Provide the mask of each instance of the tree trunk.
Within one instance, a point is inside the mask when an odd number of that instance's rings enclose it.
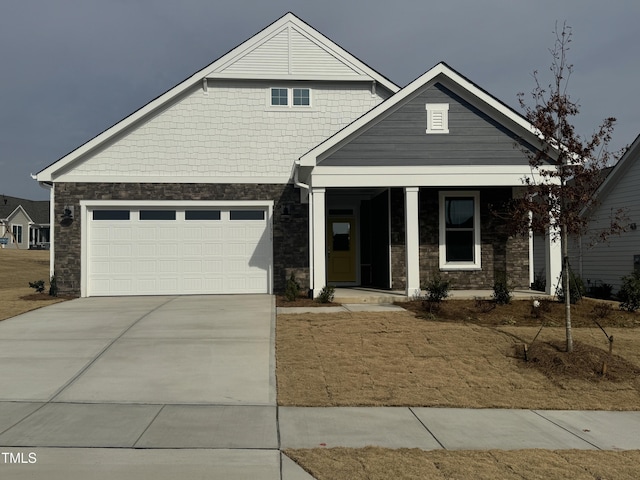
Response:
[[[568,239],[567,226],[563,224],[561,232],[562,254],[563,260],[562,264],[563,288],[565,299],[565,314],[566,336],[566,351],[570,354],[573,350],[573,344],[571,322],[571,308],[570,285],[570,272],[568,250]]]

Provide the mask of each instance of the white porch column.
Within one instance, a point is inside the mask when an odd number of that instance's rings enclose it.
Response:
[[[419,187],[404,187],[405,199],[405,235],[406,257],[406,292],[407,296],[411,296],[420,291],[419,251],[419,206],[418,197]]]
[[[552,225],[545,234],[545,253],[546,287],[546,294],[555,295],[560,278],[562,267],[562,260],[561,243],[559,237],[559,229]]]
[[[313,296],[317,297],[326,284],[326,226],[325,203],[325,188],[311,187],[313,227],[312,236],[312,258],[313,262],[312,266],[313,278],[312,289],[313,287]]]

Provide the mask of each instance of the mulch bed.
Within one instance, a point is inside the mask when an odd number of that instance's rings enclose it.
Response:
[[[416,314],[417,317],[435,321],[471,323],[487,326],[509,325],[518,326],[564,326],[565,320],[564,304],[548,299],[538,299],[540,306],[535,311],[532,300],[512,300],[510,304],[504,305],[497,305],[491,300],[450,300],[443,301],[438,305],[430,305],[422,300],[400,303],[398,305]],[[640,312],[628,312],[619,310],[617,303],[613,302],[598,301],[586,298],[571,307],[572,327],[597,327],[596,321],[603,327],[640,327]]]
[[[292,301],[287,300],[283,295],[276,295],[276,307],[318,307],[335,306],[339,306],[342,304],[333,302],[327,303],[321,303],[313,299],[306,297],[301,296]]]
[[[579,379],[580,380],[621,382],[632,381],[637,378],[640,373],[640,369],[623,358],[614,354],[610,355],[605,350],[579,342],[574,341],[574,348],[572,353],[566,353],[566,344],[555,342],[536,342],[528,349],[526,367],[538,370],[551,380]],[[606,363],[605,375],[603,373],[603,367]]]

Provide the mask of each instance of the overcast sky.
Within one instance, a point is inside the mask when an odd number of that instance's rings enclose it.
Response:
[[[637,30],[640,7],[638,0],[449,0],[440,3],[426,0],[341,0],[235,0],[3,0],[0,19],[0,194],[46,200],[49,193],[30,178],[30,173],[36,173],[211,62],[290,11],[392,81],[402,87],[442,60],[483,88],[520,112],[516,94],[533,90],[533,70],[548,74],[555,21],[566,21],[574,29],[569,59],[575,66],[568,93],[581,104],[581,113],[574,123],[581,135],[590,135],[606,116],[618,118],[612,146],[615,150],[631,143],[640,132],[640,104],[637,93],[640,82],[640,37]]]

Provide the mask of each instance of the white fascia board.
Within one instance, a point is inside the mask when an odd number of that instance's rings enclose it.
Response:
[[[56,182],[97,183],[164,183],[189,183],[212,184],[269,184],[284,185],[292,182],[290,176],[272,177],[234,177],[212,176],[138,176],[107,175],[103,176],[95,175],[63,175],[56,179]]]
[[[469,187],[492,186],[524,186],[523,178],[533,176],[535,180],[539,180],[538,175],[532,175],[531,169],[527,166],[424,166],[418,167],[315,167],[310,184],[314,187],[411,187]]]
[[[490,107],[497,111],[522,128],[528,133],[540,138],[539,133],[530,122],[484,91],[471,82],[460,75],[443,63],[440,63],[409,84],[387,100],[356,120],[328,139],[300,157],[300,164],[304,166],[315,166],[317,159],[324,155],[332,149],[367,125],[393,108],[405,99],[434,80],[441,75],[453,82],[474,97],[479,99]]]
[[[398,91],[399,87],[351,55],[329,39],[315,31],[308,25],[291,13],[287,14],[215,61],[198,71],[182,82],[142,107],[130,115],[71,152],[45,168],[36,174],[36,181],[41,182],[53,182],[58,172],[124,130],[147,116],[174,98],[183,93],[194,85],[200,83],[210,74],[218,70],[232,60],[235,61],[239,56],[244,54],[277,32],[285,25],[290,22],[307,34],[312,36],[334,52],[340,52],[342,57],[349,59],[353,59],[353,63],[374,80],[387,88],[394,93]]]
[[[23,205],[19,205],[8,215],[7,220],[9,220],[12,218],[20,211],[23,213],[29,223],[34,223],[31,218],[26,211],[22,206]]]

